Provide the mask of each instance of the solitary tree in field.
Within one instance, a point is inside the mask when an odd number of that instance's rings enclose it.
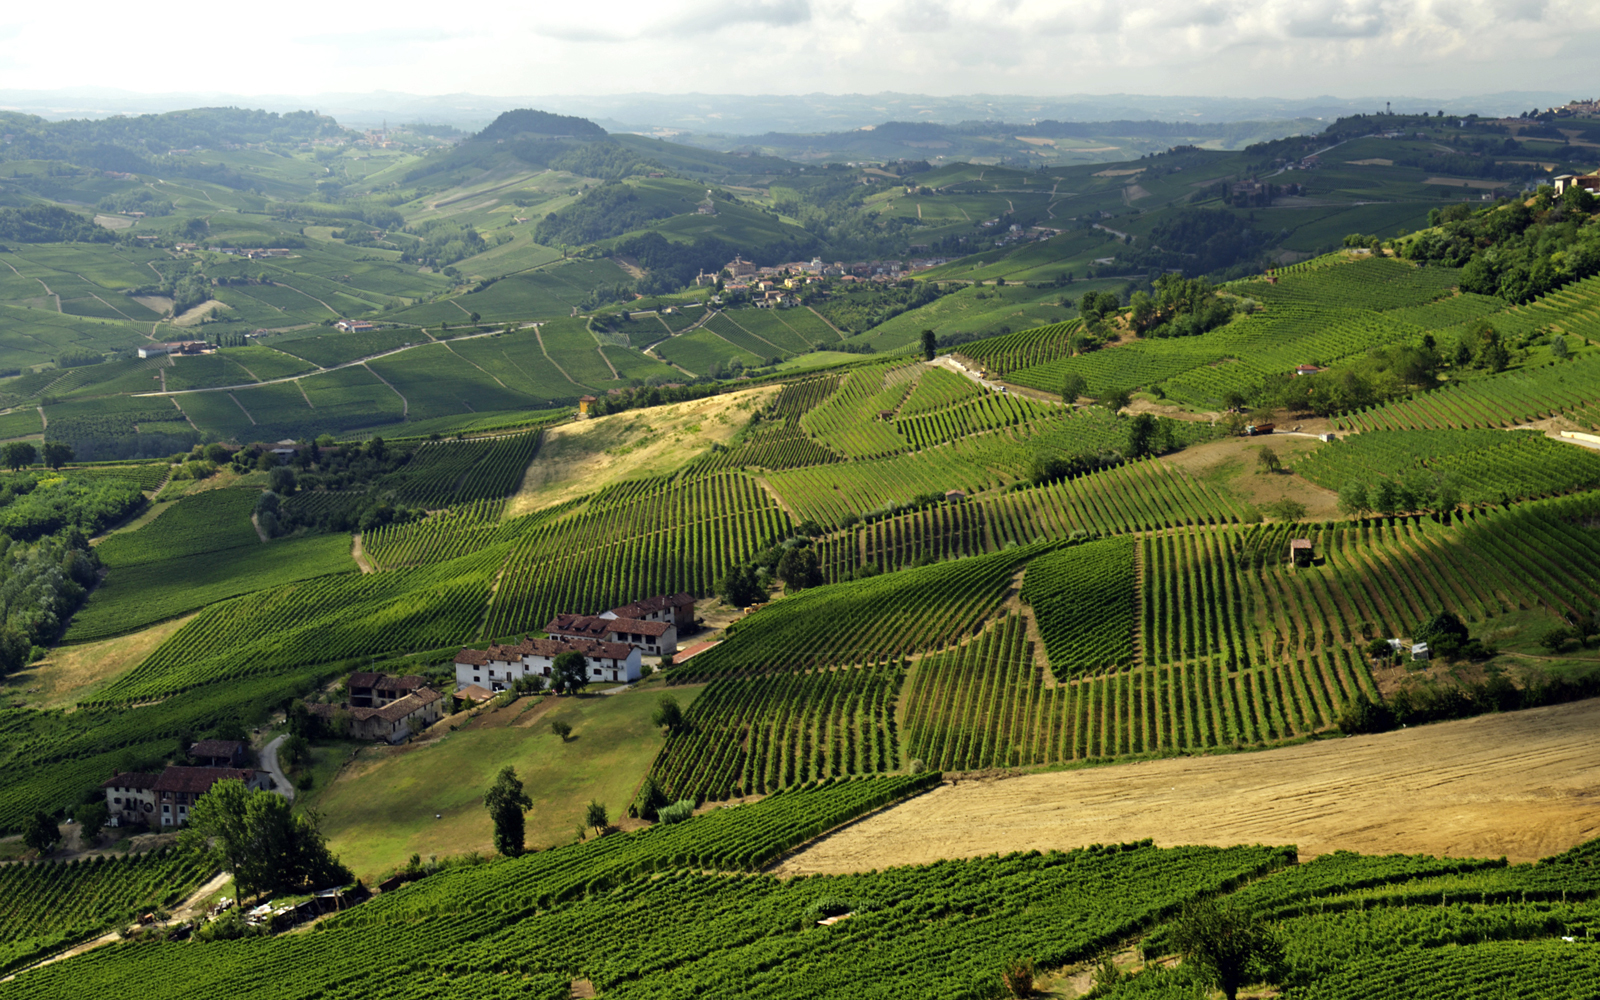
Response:
[[[586,816],[585,825],[594,829],[597,835],[602,833],[610,825],[606,807],[602,804],[595,800],[591,800],[586,809]]]
[[[1130,458],[1140,458],[1152,454],[1157,448],[1157,441],[1159,428],[1155,417],[1148,413],[1143,413],[1134,417],[1129,426],[1129,436],[1125,451],[1126,456]]]
[[[669,695],[663,695],[660,700],[657,708],[652,716],[652,724],[658,727],[663,727],[675,733],[683,724],[683,717],[681,708],[676,698]]]
[[[569,723],[559,720],[552,720],[550,724],[551,731],[565,742],[569,739],[572,729]]]
[[[1351,480],[1340,489],[1338,497],[1338,506],[1340,511],[1348,515],[1359,515],[1371,509],[1366,484],[1360,480]]]
[[[1193,963],[1213,981],[1229,1000],[1236,1000],[1239,988],[1248,982],[1270,980],[1275,976],[1282,960],[1282,947],[1272,929],[1254,914],[1235,906],[1225,906],[1212,899],[1204,899],[1188,904],[1175,927],[1174,942],[1186,961]]]
[[[1279,472],[1281,468],[1281,461],[1275,452],[1269,447],[1263,446],[1258,455],[1258,463],[1262,472],[1270,474]]]
[[[483,799],[494,825],[494,845],[497,852],[506,857],[520,856],[524,849],[525,821],[524,812],[533,806],[512,765],[506,765],[499,773]]]
[[[926,329],[921,332],[921,345],[925,360],[930,362],[934,360],[937,348],[935,332],[930,329]]]
[[[1086,381],[1082,375],[1077,373],[1069,373],[1063,378],[1062,395],[1063,402],[1069,405],[1075,403],[1078,398],[1085,394],[1087,388]]]

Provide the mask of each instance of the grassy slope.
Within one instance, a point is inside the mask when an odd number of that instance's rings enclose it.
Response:
[[[497,712],[486,712],[462,729],[435,742],[398,749],[364,750],[316,800],[330,844],[359,877],[403,863],[413,851],[423,856],[492,851],[492,825],[481,803],[482,793],[502,766],[514,766],[535,806],[528,815],[527,843],[542,848],[571,841],[590,798],[606,804],[613,820],[620,818],[664,739],[649,722],[657,700],[657,691],[648,688],[620,695],[552,699],[527,710],[527,698]],[[565,744],[548,729],[550,720],[566,721],[574,731]],[[686,707],[699,688],[675,688],[673,694]]]

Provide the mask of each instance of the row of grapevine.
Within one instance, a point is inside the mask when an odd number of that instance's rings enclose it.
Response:
[[[388,652],[436,649],[472,640],[476,636],[496,565],[503,559],[503,549],[486,552],[430,567],[381,573],[328,576],[256,592],[206,607],[140,663],[97,694],[96,704],[123,704],[161,698],[217,681],[301,670],[307,665]]]
[[[1026,572],[1021,593],[1022,602],[1030,605],[1036,617],[1050,667],[1057,678],[1099,673],[1131,663],[1135,646],[1133,635],[1137,623],[1136,600],[1138,596],[1133,538],[1120,538],[1076,546],[1032,561]]]
[[[896,410],[911,389],[911,380],[918,372],[919,366],[902,364],[860,366],[848,372],[836,393],[801,416],[801,425],[815,440],[852,459],[872,458],[903,451],[908,446],[890,422],[880,419],[880,413]]]
[[[732,563],[745,561],[790,530],[787,516],[751,477],[735,473],[718,473],[675,481],[634,494],[631,487],[595,497],[579,514],[545,521],[514,538],[498,582],[486,626],[487,636],[505,636],[540,628],[558,612],[593,613],[656,594],[685,591],[699,595],[711,593],[720,574]],[[509,522],[500,529],[508,533],[516,522]]]
[[[1454,485],[1459,500],[1469,503],[1505,502],[1509,499],[1549,495],[1600,485],[1600,453],[1556,441],[1536,431],[1492,431],[1436,430],[1428,431],[1378,431],[1351,436],[1320,449],[1298,464],[1295,471],[1316,484],[1337,490],[1355,480],[1371,487],[1384,478],[1401,484],[1421,475],[1423,483],[1444,481]]]
[[[382,481],[383,488],[395,490],[402,501],[433,508],[469,501],[507,497],[517,489],[542,440],[542,431],[492,438],[447,442],[430,442],[419,445],[407,463]]]
[[[683,729],[670,735],[651,770],[671,798],[723,799],[750,793],[760,794],[817,778],[845,777],[897,770],[900,762],[891,714],[902,677],[899,668],[885,661],[860,668],[849,667],[751,677],[725,677],[714,680],[689,707]]]
[[[784,1000],[900,995],[982,1000],[995,994],[996,969],[1014,955],[1030,955],[1047,968],[1083,960],[1197,897],[1218,893],[1293,861],[1292,849],[1265,847],[1157,849],[1147,842],[1071,851],[993,856],[853,875],[790,879],[708,873],[706,841],[743,833],[759,819],[777,819],[787,807],[800,807],[784,829],[818,833],[864,808],[900,797],[879,778],[793,794],[636,834],[601,838],[589,845],[435,875],[319,925],[316,932],[215,945],[119,946],[33,972],[0,988],[5,998],[54,998],[116,989],[118,984],[158,981],[173,1000],[311,1000],[552,997],[581,977],[604,996],[661,1000],[755,996]],[[858,786],[868,793],[848,809],[820,812],[809,800]],[[759,857],[773,835],[759,832],[741,855],[734,840],[709,860]],[[854,916],[832,927],[818,927],[817,919],[850,908]]]
[[[1585,412],[1600,396],[1600,355],[1586,354],[1569,361],[1510,371],[1484,378],[1454,383],[1431,392],[1346,414],[1335,423],[1341,430],[1409,430],[1456,427],[1502,427],[1576,410]],[[1592,414],[1585,426],[1595,427]]]
[[[967,643],[948,652],[926,655],[916,666],[906,699],[905,722],[907,756],[937,770],[965,771],[1020,765],[1027,729],[1026,722],[1038,711],[1037,700],[1043,690],[1023,617],[1012,613]]]
[[[0,972],[117,925],[131,923],[152,906],[171,906],[207,878],[212,870],[194,854],[166,851],[119,857],[100,856],[66,862],[0,865],[0,960]]]
[[[959,347],[958,353],[976,362],[992,375],[1001,376],[1007,373],[1048,363],[1067,357],[1071,352],[1071,338],[1083,329],[1082,320],[1074,320],[985,339]]]
[[[381,527],[362,535],[363,550],[375,566],[381,569],[446,561],[479,549],[494,542],[499,534],[501,516],[507,501],[502,498],[471,501],[430,515],[422,521]]]

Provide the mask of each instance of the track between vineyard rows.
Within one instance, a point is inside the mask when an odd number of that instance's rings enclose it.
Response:
[[[1600,698],[1408,729],[1385,734],[1334,739],[1255,753],[1171,759],[1002,779],[973,778],[945,785],[819,842],[778,866],[777,874],[846,873],[1000,852],[1059,849],[1151,838],[1159,845],[1298,844],[1302,859],[1342,849],[1371,853],[1410,853],[1536,860],[1600,835]]]

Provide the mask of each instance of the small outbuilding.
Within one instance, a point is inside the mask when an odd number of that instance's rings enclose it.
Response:
[[[1413,661],[1423,660],[1421,661],[1429,660],[1431,656],[1429,644],[1425,642],[1416,643],[1411,646],[1411,657]]]
[[[1294,566],[1310,566],[1313,560],[1314,552],[1312,543],[1309,539],[1299,538],[1290,541],[1289,548],[1289,562]]]
[[[944,497],[947,502],[959,502],[965,500],[966,494],[961,489],[953,489],[945,492]]]
[[[596,397],[589,395],[584,395],[579,398],[579,416],[588,416],[591,406],[597,401]]]

